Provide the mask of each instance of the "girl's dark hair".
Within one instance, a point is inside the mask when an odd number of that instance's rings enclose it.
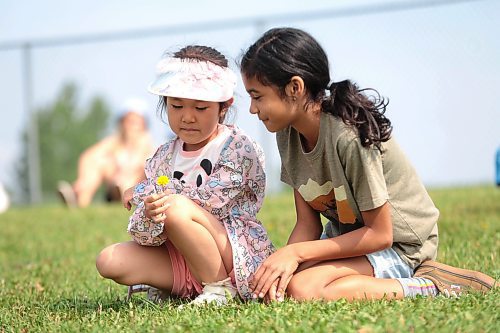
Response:
[[[183,59],[191,59],[196,60],[202,62],[210,62],[221,67],[228,68],[228,61],[225,56],[215,49],[211,47],[198,45],[189,45],[172,54],[174,58]],[[160,114],[166,110],[166,99],[164,96],[160,96],[157,108]],[[220,102],[220,109],[228,108],[227,102]],[[221,123],[226,119],[224,117],[218,121]]]
[[[225,56],[215,49],[211,47],[206,46],[194,45],[190,45],[181,49],[173,54],[173,58],[186,59],[193,59],[201,62],[202,61],[214,63],[216,65],[227,68],[228,66],[228,61]]]
[[[240,65],[242,74],[249,78],[255,78],[264,85],[277,87],[281,97],[286,97],[285,88],[293,76],[298,76],[303,79],[308,97],[307,103],[320,102],[323,111],[338,117],[346,124],[357,128],[362,145],[366,147],[372,145],[380,149],[380,143],[390,139],[392,128],[390,120],[383,115],[389,102],[373,89],[359,89],[356,84],[348,80],[330,84],[329,65],[326,53],[317,41],[309,34],[301,30],[292,28],[275,28],[268,31],[248,49],[242,57]],[[364,95],[367,91],[372,91],[374,96]],[[326,94],[327,89],[330,93]]]

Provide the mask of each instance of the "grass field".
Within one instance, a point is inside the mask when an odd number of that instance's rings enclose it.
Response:
[[[313,331],[364,332],[500,332],[500,293],[498,289],[486,295],[468,295],[459,299],[420,298],[401,301],[325,302],[298,303],[288,300],[281,304],[235,303],[225,308],[177,309],[179,301],[171,301],[161,307],[151,303],[138,294],[128,304],[125,300],[126,288],[99,277],[95,269],[94,260],[99,251],[108,244],[129,239],[126,230],[128,212],[117,205],[111,206],[98,205],[84,210],[68,210],[58,205],[25,208],[14,208],[0,216],[0,332],[148,332],[165,331],[182,332],[186,331],[201,332],[309,332]],[[439,260],[454,265],[480,270],[498,279],[500,275],[499,263],[500,245],[500,189],[492,187],[470,187],[434,190],[430,193],[441,212]],[[285,243],[294,219],[294,212],[291,193],[268,197],[259,216],[266,226],[275,244],[281,246]]]

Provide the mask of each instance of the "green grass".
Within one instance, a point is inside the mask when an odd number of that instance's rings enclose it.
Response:
[[[500,328],[499,290],[483,295],[471,294],[454,301],[440,297],[433,299],[418,298],[400,301],[369,301],[349,303],[345,301],[297,303],[289,300],[279,304],[235,303],[227,307],[177,310],[180,301],[172,301],[163,306],[156,306],[137,294],[129,304],[125,300],[126,288],[98,277],[93,261],[101,248],[112,243],[129,239],[126,230],[128,212],[117,205],[111,206],[99,205],[83,210],[68,210],[55,204],[50,206],[14,208],[0,216],[0,332],[119,332],[194,331],[215,332],[219,331],[292,332],[326,331],[391,332],[411,331],[420,332],[498,332]],[[434,190],[430,193],[441,212],[439,260],[454,265],[480,270],[498,279],[500,275],[498,266],[500,249],[500,189],[492,187],[471,187]],[[268,197],[259,217],[264,222],[275,244],[280,246],[285,243],[294,221],[294,209],[290,192],[279,196]]]

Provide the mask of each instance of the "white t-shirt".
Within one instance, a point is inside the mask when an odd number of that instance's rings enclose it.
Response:
[[[221,126],[219,125],[217,130],[218,132],[217,136],[210,141],[201,149],[194,151],[185,151],[183,148],[184,142],[181,140],[177,140],[174,147],[173,168],[173,177],[183,182],[195,185],[198,187],[205,183],[212,172],[214,166],[219,158],[220,154],[225,143],[231,132],[226,126]]]

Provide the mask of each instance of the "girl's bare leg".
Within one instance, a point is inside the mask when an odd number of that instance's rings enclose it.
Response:
[[[184,257],[188,266],[196,279],[200,282],[213,282],[225,279],[233,267],[231,247],[225,229],[215,217],[190,200],[180,195],[173,195],[168,198],[170,206],[167,211],[167,216],[164,229],[169,239]],[[102,276],[113,280],[123,285],[147,284],[166,291],[171,292],[173,281],[172,265],[166,246],[155,247],[143,246],[131,241],[126,243],[120,243],[109,246],[100,253],[96,262],[97,269]]]
[[[98,256],[96,262],[96,267],[102,277],[111,279],[118,283],[125,285],[147,284],[171,293],[173,282],[173,276],[172,265],[168,250],[165,245],[154,247],[142,246],[132,241],[110,245],[102,250]]]
[[[78,179],[73,183],[73,188],[76,194],[79,207],[86,207],[91,203],[94,196],[99,187],[107,176],[113,172],[115,167],[108,159],[92,150],[83,153],[79,160],[78,167]]]
[[[198,281],[208,283],[222,280],[228,277],[228,273],[233,269],[232,252],[231,246],[224,226],[211,214],[199,206],[191,200],[181,195],[170,195],[167,200],[169,207],[166,212],[166,217],[164,229],[170,240],[184,257],[192,273]]]
[[[287,294],[292,297],[299,300],[309,300],[314,299],[335,300],[343,298],[350,300],[363,299],[401,299],[404,297],[402,285],[395,279],[381,279],[373,277],[373,268],[365,256],[316,263],[310,266],[306,262],[304,267],[300,267],[297,273],[293,276],[287,289]]]

